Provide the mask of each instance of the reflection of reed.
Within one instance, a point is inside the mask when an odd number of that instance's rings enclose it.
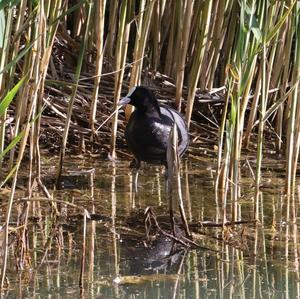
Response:
[[[87,210],[85,209],[84,208],[83,217],[83,235],[82,246],[81,267],[80,272],[79,285],[81,293],[82,297],[84,293],[84,277],[85,269],[86,257],[87,229],[87,218],[91,218]],[[93,203],[94,197],[94,173],[95,171],[96,170],[92,169],[85,174],[89,174],[89,181],[90,195],[90,199]],[[92,245],[94,241],[92,236],[92,241]]]
[[[188,161],[186,160],[184,161],[184,165],[185,183],[185,200],[188,213],[188,221],[191,222],[193,218],[192,213],[192,209],[190,193],[189,183],[188,166]]]
[[[194,282],[194,289],[195,299],[199,299],[200,297],[200,280],[199,273],[198,260],[198,256],[196,250],[194,250],[189,254],[191,261],[191,267],[190,272],[191,274],[194,273],[194,277],[189,278]]]
[[[299,283],[300,279],[300,274],[299,255],[299,249],[298,226],[295,221],[292,225],[292,230],[291,234],[292,238],[292,244],[293,248],[292,261],[294,270],[296,277],[297,285],[295,288],[296,293],[294,297],[296,298],[300,298],[300,287]]]
[[[114,260],[114,271],[113,276],[118,278],[119,274],[119,267],[118,246],[118,235],[116,232],[116,181],[116,166],[114,162],[112,162],[112,166],[111,185],[111,213],[112,225],[111,229],[112,235],[113,248]],[[115,290],[115,296],[119,298],[119,289],[115,287],[114,292]]]
[[[156,181],[157,185],[158,201],[158,206],[161,206],[162,204],[161,191],[162,189],[160,177],[160,169],[158,168],[156,168]]]
[[[18,262],[16,266],[20,269],[24,269],[27,268],[30,264],[29,256],[28,239],[28,233],[27,235],[28,227],[28,218],[30,205],[30,201],[26,201],[20,206],[18,208],[17,227],[22,227],[22,229],[18,230],[17,231],[17,238],[18,258],[17,260]]]
[[[183,267],[185,259],[187,252],[186,250],[182,256],[181,255],[181,260],[178,268],[177,275],[177,279],[175,281],[173,290],[173,294],[172,298],[174,299],[178,297],[177,295],[178,287],[180,280],[180,278],[183,272]]]
[[[93,286],[94,278],[94,262],[95,256],[94,252],[95,248],[96,226],[96,222],[95,221],[91,221],[90,225],[88,226],[88,230],[87,237],[88,235],[87,241],[88,243],[87,248],[88,246],[89,260],[88,278],[91,285],[92,286]],[[90,175],[90,198],[92,205],[91,209],[91,213],[95,213],[94,192],[94,182],[95,174],[93,171]]]
[[[265,236],[265,231],[260,229],[261,233],[260,244],[262,246],[261,251],[260,255],[261,254],[263,258],[264,269],[265,273],[265,280],[267,287],[268,288],[269,288],[270,282],[269,277],[269,273],[267,251],[267,242]],[[265,220],[264,198],[263,194],[262,192],[258,192],[260,193],[259,199],[260,209],[259,213],[260,219],[260,221],[263,227],[267,226],[266,225]],[[255,228],[257,232],[258,228],[259,229],[257,225]]]
[[[259,208],[261,193],[259,190],[256,190],[255,195],[254,210],[254,211],[253,215],[254,219],[259,219]]]
[[[254,298],[256,294],[257,281],[259,281],[257,277],[258,277],[257,264],[258,264],[257,259],[258,249],[259,231],[257,227],[255,230],[254,239],[253,258],[253,262],[252,260],[253,267],[251,272],[252,290],[251,288],[252,293],[252,297]]]
[[[87,213],[84,212],[83,219],[83,233],[82,248],[81,265],[79,282],[79,286],[81,290],[82,292],[84,288],[84,276],[85,268],[86,250],[86,237],[87,217]]]
[[[220,251],[192,250],[176,255],[176,261],[172,256],[162,259],[169,262],[162,268],[151,269],[150,263],[141,265],[137,274],[129,263],[136,264],[146,257],[146,252],[143,247],[140,253],[133,256],[129,253],[135,240],[125,244],[124,234],[135,237],[135,231],[126,226],[127,222],[122,222],[131,207],[126,206],[126,211],[120,215],[117,205],[119,187],[118,185],[119,171],[114,166],[106,177],[108,184],[112,224],[86,220],[85,249],[83,253],[85,227],[82,218],[84,209],[88,207],[90,212],[96,215],[99,208],[93,195],[99,193],[94,184],[94,174],[90,173],[89,191],[84,189],[85,201],[84,206],[80,206],[75,197],[68,201],[67,190],[61,192],[63,199],[52,200],[57,206],[60,217],[49,216],[50,207],[48,199],[35,197],[31,200],[29,208],[20,204],[15,212],[16,225],[21,237],[27,213],[29,223],[26,234],[27,255],[23,261],[25,266],[28,258],[31,268],[18,272],[18,278],[15,278],[15,269],[7,268],[11,286],[18,284],[18,289],[7,296],[15,297],[38,296],[44,292],[58,292],[62,298],[70,285],[78,285],[80,256],[83,258],[82,288],[82,296],[97,298],[100,293],[105,297],[148,298],[155,295],[165,298],[179,297],[183,299],[192,298],[300,298],[299,282],[300,280],[298,222],[299,193],[289,198],[282,194],[271,195],[263,189],[259,195],[257,211],[258,222],[255,226],[244,224],[242,230],[240,225],[226,226],[226,241],[221,238],[222,224],[218,227],[202,226],[196,240],[211,245]],[[207,195],[199,196],[198,182],[194,179],[191,171],[188,179],[188,163],[182,164],[184,172],[184,194],[191,193],[191,199],[198,202],[186,202],[188,218],[194,216],[193,222],[204,221],[214,216],[214,208],[208,205],[214,202],[214,198],[210,198],[210,203],[205,202]],[[255,200],[241,202],[242,210],[237,205],[237,218],[247,215],[253,215]],[[156,201],[159,188],[163,196],[163,178],[161,173],[157,172],[152,184]],[[157,257],[157,250],[153,253],[152,248],[147,248],[151,259]],[[14,242],[12,248],[20,255],[21,249]],[[127,232],[122,235],[123,243],[119,241],[119,236],[116,232],[122,231]],[[32,223],[31,216],[40,216],[37,222]],[[114,285],[112,277],[117,277],[120,282]],[[19,199],[19,204],[28,201]],[[72,214],[79,209],[80,214]],[[78,289],[75,297],[80,297]],[[22,260],[16,255],[18,263]],[[194,233],[195,227],[191,225]],[[193,205],[198,207],[193,210]]]
[[[224,298],[224,290],[225,276],[226,264],[223,262],[221,261],[225,261],[227,260],[227,256],[228,250],[227,251],[228,246],[223,243],[221,245],[221,253],[218,254],[217,265],[216,269],[218,269],[217,274],[217,280],[219,296],[220,298]]]
[[[130,196],[130,206],[133,210],[134,209],[136,208],[135,197],[136,193],[133,187],[133,174],[131,171],[129,174],[129,184],[130,192],[129,190]]]

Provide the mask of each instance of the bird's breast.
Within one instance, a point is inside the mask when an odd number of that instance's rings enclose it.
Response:
[[[178,135],[179,155],[181,156],[186,149],[188,142],[188,135],[184,121],[180,115],[174,110],[168,107],[168,109],[161,107],[161,115],[152,115],[138,111],[138,109],[133,112],[126,127],[125,134],[126,140],[129,147],[138,160],[147,161],[166,161],[166,153],[171,129],[174,123],[176,123],[178,130]]]

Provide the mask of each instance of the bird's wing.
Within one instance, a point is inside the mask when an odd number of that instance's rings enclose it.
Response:
[[[175,122],[177,126],[179,139],[178,142],[179,150],[179,154],[182,155],[186,150],[188,146],[189,142],[188,129],[185,121],[183,117],[180,113],[175,110],[171,108],[166,106],[161,106],[161,111],[162,117],[168,118],[171,122],[171,126],[173,126],[174,121]]]

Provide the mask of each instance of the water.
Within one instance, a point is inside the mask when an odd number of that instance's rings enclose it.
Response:
[[[142,218],[133,213],[151,206],[156,215],[168,215],[168,205],[165,199],[164,184],[164,174],[161,168],[144,165],[139,178],[139,194],[132,193],[130,182],[131,178],[128,161],[119,162],[114,166],[111,162],[69,158],[66,164],[66,170],[79,171],[95,168],[95,176],[88,173],[71,173],[64,178],[64,189],[54,192],[54,196],[60,216],[55,218],[48,201],[44,202],[40,195],[34,193],[35,199],[29,209],[28,243],[28,252],[23,263],[17,263],[20,246],[16,241],[12,243],[8,268],[8,287],[2,294],[3,298],[203,298],[298,298],[300,293],[299,266],[299,240],[298,236],[299,214],[299,198],[285,198],[283,191],[284,183],[279,174],[265,171],[259,207],[259,224],[250,223],[227,228],[222,237],[220,228],[203,228],[193,229],[197,243],[213,250],[178,248],[172,256],[161,257],[170,250],[168,243],[162,242],[157,247],[149,249],[144,247],[145,231]],[[195,224],[200,221],[216,222],[219,211],[214,192],[211,165],[213,161],[195,161],[191,160],[182,162],[182,184],[187,216],[190,221]],[[252,220],[254,205],[254,193],[253,182],[250,174],[245,173],[238,208],[240,220]],[[54,176],[56,159],[45,162],[44,181],[50,186]],[[86,220],[86,244],[83,246],[84,226],[83,209],[87,210],[94,220]],[[83,247],[85,250],[83,284],[83,289],[79,287]],[[15,224],[18,209],[15,207],[13,218]],[[23,266],[24,270],[16,270],[15,264]],[[228,202],[228,216],[230,220],[230,202]]]

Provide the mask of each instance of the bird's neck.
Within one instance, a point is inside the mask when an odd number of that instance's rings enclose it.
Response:
[[[158,106],[153,106],[147,107],[147,108],[144,113],[150,116],[155,117],[161,117],[160,107],[157,105]]]
[[[141,115],[145,115],[155,117],[160,117],[161,115],[161,113],[159,105],[155,103],[153,104],[152,102],[151,104],[147,103],[146,105],[136,105],[136,108],[139,114]]]
[[[146,114],[157,117],[161,117],[161,113],[159,105],[156,99],[152,97],[150,101],[147,103],[146,108]]]

